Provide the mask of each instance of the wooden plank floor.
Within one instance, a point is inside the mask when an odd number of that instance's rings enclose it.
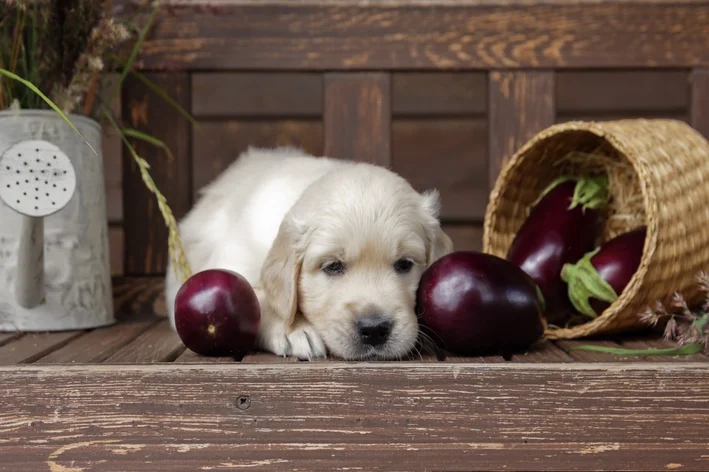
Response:
[[[267,353],[253,352],[241,359],[226,357],[213,358],[198,355],[186,348],[177,335],[170,327],[164,311],[164,303],[162,299],[162,280],[157,278],[115,279],[114,289],[118,322],[112,326],[90,330],[48,333],[0,333],[0,365],[21,364],[144,364],[165,363],[192,364],[197,363],[218,364],[239,362],[245,364],[290,364],[304,361],[293,358],[283,358]],[[623,356],[590,351],[574,350],[577,346],[590,344],[611,347],[638,348],[664,348],[672,346],[656,334],[651,336],[626,336],[602,339],[546,342],[524,353],[518,353],[507,359],[500,356],[464,357],[443,354],[437,357],[430,353],[411,356],[405,363],[434,363],[438,362],[486,364],[497,363],[578,363],[645,362],[669,363],[678,362],[709,362],[709,357],[703,354],[668,356],[643,356],[635,355]],[[314,362],[332,362],[319,359]]]
[[[292,471],[309,470],[425,470],[624,471],[709,470],[709,359],[705,356],[620,356],[572,349],[582,343],[619,347],[664,347],[668,344],[650,336],[544,343],[529,352],[503,357],[424,356],[401,362],[307,362],[254,352],[241,359],[202,357],[184,347],[165,319],[161,280],[154,279],[116,280],[114,291],[119,322],[111,327],[83,331],[27,334],[7,333],[0,335],[0,472],[70,472],[240,470]]]

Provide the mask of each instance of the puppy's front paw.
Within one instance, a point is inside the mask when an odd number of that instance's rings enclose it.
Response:
[[[313,326],[308,322],[304,320],[298,320],[294,325],[289,328],[278,324],[269,326],[264,329],[260,336],[259,343],[260,347],[277,355],[285,357],[287,356],[296,357],[302,360],[309,360],[313,358],[327,356],[327,351],[324,342]]]
[[[303,322],[296,325],[292,328],[287,336],[288,346],[288,355],[304,360],[309,360],[318,357],[326,357],[327,353],[325,345],[320,336],[311,324]]]

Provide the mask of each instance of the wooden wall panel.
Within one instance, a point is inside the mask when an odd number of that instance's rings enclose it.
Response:
[[[130,140],[138,152],[151,166],[150,173],[157,187],[163,193],[177,220],[186,213],[191,203],[190,180],[190,123],[137,79],[128,75],[123,90],[122,111],[126,125],[154,136],[164,141],[174,154],[174,161],[170,162],[164,151],[150,144],[136,140]],[[158,208],[156,197],[148,191],[140,175],[138,167],[125,145],[123,151],[124,212],[125,256],[124,270],[127,275],[163,274],[168,263],[167,229]],[[189,108],[189,76],[186,72],[147,73],[149,79],[185,108]]]
[[[573,120],[600,121],[635,118],[664,118],[690,122],[690,84],[688,70],[615,70],[613,71],[563,71],[556,74],[557,122],[565,122]]]
[[[122,226],[109,226],[109,245],[111,274],[114,275],[123,275],[124,258],[125,254],[124,249],[125,242],[124,241],[124,232]]]
[[[391,161],[391,83],[389,74],[379,73],[333,73],[325,75],[324,132],[324,153],[331,157],[371,162],[388,167]]]
[[[505,161],[509,158],[536,133],[553,124],[555,120],[554,89],[554,73],[545,71],[503,72],[494,71],[490,73],[489,88],[489,148],[490,152],[489,165],[489,186],[494,186],[497,176]]]
[[[456,251],[482,251],[482,245],[483,229],[481,224],[445,224],[441,225],[443,229],[452,240]]]
[[[226,117],[244,116],[265,117],[312,117],[322,115],[323,101],[323,81],[322,74],[308,73],[249,73],[211,72],[209,73],[195,73],[192,77],[192,111],[195,116]]]
[[[556,105],[558,114],[595,113],[611,111],[622,111],[637,114],[659,110],[676,111],[686,111],[689,104],[689,83],[688,70],[623,70],[601,71],[584,70],[582,71],[560,71],[556,73]]]
[[[341,0],[330,2],[257,2],[251,1],[225,2],[216,10],[208,8],[173,7],[171,14],[162,17],[144,44],[138,62],[141,67],[156,70],[248,69],[253,70],[426,70],[561,68],[660,67],[692,67],[709,65],[709,52],[705,39],[709,24],[709,7],[702,2],[589,2],[554,2],[468,1],[364,2],[357,0]],[[131,11],[127,8],[120,13],[129,17]]]
[[[442,200],[441,218],[448,221],[482,221],[488,199],[487,122],[483,119],[442,119],[433,117],[429,119],[409,120],[397,120],[393,121],[392,160],[392,169],[400,174],[419,190],[434,187],[440,191]]]
[[[262,120],[258,121],[230,120],[228,121],[203,121],[193,130],[192,149],[192,189],[195,199],[200,188],[210,182],[242,153],[251,147],[295,146],[315,155],[323,155],[323,126],[321,121],[291,120]]]
[[[483,72],[414,72],[406,73],[402,72],[392,74],[392,111],[395,116],[460,116],[483,115],[487,112],[487,73]]]
[[[691,125],[707,139],[709,139],[709,69],[697,69],[692,72],[691,79]]]

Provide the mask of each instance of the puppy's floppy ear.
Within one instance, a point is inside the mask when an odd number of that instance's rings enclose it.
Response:
[[[431,264],[436,260],[454,250],[454,246],[452,240],[442,229],[438,219],[440,211],[440,196],[437,190],[428,190],[422,194],[422,204],[424,215],[424,219],[428,234],[427,265]]]
[[[289,212],[282,222],[276,237],[265,259],[260,275],[261,283],[269,303],[274,311],[290,325],[294,320],[298,307],[298,281],[303,258],[301,244],[305,232],[301,225],[297,225]]]

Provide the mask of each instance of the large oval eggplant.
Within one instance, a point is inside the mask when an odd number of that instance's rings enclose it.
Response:
[[[492,255],[473,251],[456,251],[440,258],[427,268],[422,275],[417,292],[417,313],[422,331],[430,336],[440,349],[459,355],[473,355],[487,353],[508,354],[513,351],[525,349],[537,341],[543,334],[545,325],[542,316],[542,305],[537,286],[525,272],[510,262]]]
[[[633,230],[620,235],[608,241],[595,250],[589,252],[575,264],[566,264],[562,271],[562,278],[568,285],[568,296],[573,305],[579,313],[595,318],[610,306],[618,297],[628,284],[640,265],[646,237],[646,227],[642,226]]]
[[[583,255],[595,247],[601,228],[601,216],[600,211],[608,202],[607,179],[605,175],[581,178],[563,177],[554,182],[547,188],[518,231],[505,258],[524,270],[540,288],[545,300],[545,318],[551,324],[562,324],[574,310],[567,296],[566,285],[561,278],[561,272],[564,264],[577,262]]]

